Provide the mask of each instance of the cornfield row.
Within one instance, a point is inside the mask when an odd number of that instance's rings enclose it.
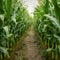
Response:
[[[23,6],[21,2],[22,1],[16,0],[0,0],[0,60],[4,60],[4,58],[10,58],[10,53],[12,49],[16,44],[18,40],[22,35],[24,31],[28,28],[29,22],[29,18],[30,20],[29,13],[28,15],[27,11]]]
[[[40,0],[42,1],[39,0],[39,4],[35,9],[34,15],[35,21],[35,28],[39,35],[42,39],[42,43],[41,41],[42,44],[43,50],[44,48],[46,60],[49,60],[50,57],[50,60],[58,60],[58,58],[60,51],[60,0]]]

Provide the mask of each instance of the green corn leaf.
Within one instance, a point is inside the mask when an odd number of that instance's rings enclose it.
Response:
[[[12,16],[11,18],[14,23],[17,24],[17,22],[15,16]]]
[[[54,37],[56,37],[60,43],[60,37],[55,34]]]
[[[7,37],[8,38],[12,36],[14,34],[8,34]]]
[[[49,18],[50,21],[52,21],[52,23],[58,27],[60,30],[60,26],[59,22],[55,17],[45,14],[44,16],[48,18]]]
[[[54,50],[52,48],[48,48],[47,50],[46,48],[46,52],[49,52]]]
[[[9,30],[8,26],[3,27],[4,31],[5,30],[7,36],[9,34]]]
[[[9,57],[8,48],[0,47],[0,52],[1,52],[5,55]]]
[[[4,21],[4,15],[1,15],[0,13],[0,18],[2,21],[3,23]]]

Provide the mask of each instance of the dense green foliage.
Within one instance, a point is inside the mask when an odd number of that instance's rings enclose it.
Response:
[[[0,0],[0,60],[4,60],[5,57],[10,58],[9,53],[10,55],[11,48],[15,46],[18,40],[22,35],[22,34],[25,30],[26,29],[28,28],[29,22],[30,17],[29,16],[27,10],[23,7],[22,3],[18,0]]]
[[[36,30],[42,39],[42,41],[43,45],[41,46],[45,46],[44,47],[46,54],[46,60],[50,60],[48,59],[48,55],[51,59],[52,60],[58,60],[58,56],[60,52],[60,3],[59,5],[60,1],[58,0],[43,0],[43,2],[39,4],[40,5],[35,8],[34,16],[35,20],[35,24]]]

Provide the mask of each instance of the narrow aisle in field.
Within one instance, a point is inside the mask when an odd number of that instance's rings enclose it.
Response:
[[[33,27],[31,27],[27,34],[28,34],[25,39],[25,41],[27,48],[27,56],[28,60],[42,60],[40,54],[39,56],[38,51],[37,44],[35,42],[35,36],[34,32]]]

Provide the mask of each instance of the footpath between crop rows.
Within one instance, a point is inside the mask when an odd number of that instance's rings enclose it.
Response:
[[[23,38],[23,42],[22,42],[21,47],[19,43],[17,50],[14,52],[13,58],[10,60],[14,60],[12,59],[17,60],[42,60],[42,59],[38,52],[38,48],[36,43],[35,40],[35,35],[34,30],[32,25],[31,27],[27,32],[26,36]]]

